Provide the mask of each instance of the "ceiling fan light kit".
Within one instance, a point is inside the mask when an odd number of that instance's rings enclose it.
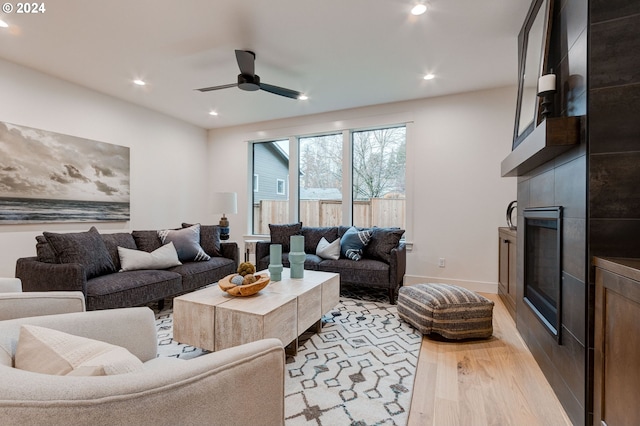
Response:
[[[246,50],[235,50],[236,59],[241,73],[237,77],[237,83],[216,86],[196,89],[201,92],[205,92],[235,87],[239,88],[246,91],[253,91],[262,90],[274,94],[293,99],[307,99],[305,95],[297,91],[285,88],[264,83],[261,83],[259,76],[255,74],[255,60],[256,56],[254,52]]]

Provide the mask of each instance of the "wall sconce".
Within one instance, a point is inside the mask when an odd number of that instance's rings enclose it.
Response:
[[[556,92],[556,74],[548,74],[540,77],[538,81],[538,96],[542,98],[542,108],[541,115],[545,118],[549,117],[552,113],[553,107],[553,96]]]
[[[229,239],[229,221],[226,216],[226,214],[237,214],[237,194],[234,192],[215,192],[212,197],[213,213],[222,213],[222,217],[219,222],[220,234],[220,239],[225,240]]]

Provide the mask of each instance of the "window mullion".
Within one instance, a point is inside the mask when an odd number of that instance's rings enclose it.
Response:
[[[289,174],[288,178],[289,182],[289,217],[292,218],[292,222],[299,222],[299,177],[300,173],[299,154],[299,147],[298,138],[294,136],[289,138]]]
[[[342,140],[342,177],[343,175],[342,184],[342,225],[351,225],[353,222],[353,199],[352,182],[353,178],[352,169],[352,161],[353,157],[352,150],[352,132],[349,130],[344,130]]]

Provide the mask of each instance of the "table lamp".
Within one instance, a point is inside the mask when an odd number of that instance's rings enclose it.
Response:
[[[220,234],[220,239],[225,240],[229,239],[229,221],[226,216],[227,213],[232,214],[237,214],[237,194],[234,192],[217,192],[213,194],[212,204],[214,213],[221,213],[222,216],[219,222]]]

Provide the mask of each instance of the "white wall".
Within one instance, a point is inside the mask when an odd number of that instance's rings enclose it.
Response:
[[[45,230],[55,232],[68,232],[85,231],[94,224],[101,232],[129,231],[135,229],[154,229],[180,226],[182,221],[200,221],[213,224],[217,220],[206,212],[206,195],[208,189],[207,139],[205,130],[166,116],[5,61],[0,60],[0,121],[76,136],[109,143],[130,147],[131,185],[131,222],[108,223],[38,224],[0,225],[0,276],[14,276],[16,258],[35,255],[35,236]]]
[[[230,216],[231,238],[240,242],[248,232],[249,210],[248,172],[247,167],[248,140],[260,140],[344,129],[391,124],[408,121],[407,150],[407,240],[414,245],[408,254],[406,284],[435,281],[461,285],[478,291],[497,292],[498,268],[498,248],[497,227],[506,226],[505,214],[508,203],[516,198],[516,179],[500,177],[500,163],[511,151],[516,92],[514,87],[389,104],[213,130],[209,131],[210,154],[212,190],[236,191],[238,195],[239,214]],[[445,269],[437,266],[440,257],[447,259]]]
[[[103,233],[178,226],[183,221],[216,223],[209,209],[207,193],[212,190],[237,191],[240,213],[231,216],[231,239],[241,242],[248,229],[248,198],[247,141],[403,122],[408,121],[407,163],[407,240],[414,245],[408,256],[407,283],[434,281],[448,282],[483,291],[497,291],[497,227],[505,225],[506,205],[516,197],[516,179],[500,177],[500,161],[510,153],[516,88],[507,88],[376,106],[214,130],[207,136],[204,130],[166,116],[16,65],[0,59],[0,121],[7,122],[131,147],[131,222],[95,224]],[[35,236],[46,230],[56,232],[84,231],[94,224],[25,224],[21,225],[0,225],[0,276],[13,276],[17,257],[35,255]],[[446,268],[437,268],[439,257],[446,257]]]

